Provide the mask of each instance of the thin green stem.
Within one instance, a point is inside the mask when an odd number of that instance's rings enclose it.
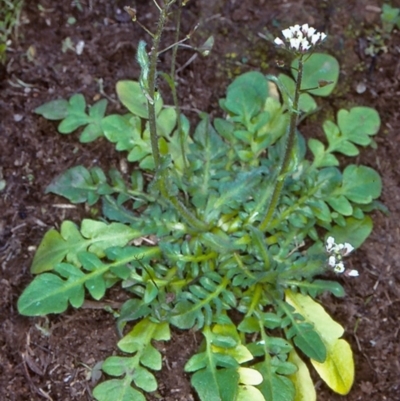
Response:
[[[160,167],[160,163],[161,159],[158,144],[158,139],[156,122],[155,99],[156,82],[158,53],[162,33],[167,16],[169,8],[175,0],[166,3],[163,8],[160,8],[160,15],[156,32],[153,37],[153,42],[150,57],[150,66],[148,80],[148,92],[149,98],[148,102],[150,135],[152,151],[156,170]]]
[[[208,231],[208,225],[200,220],[189,210],[185,206],[179,199],[169,193],[167,185],[167,178],[166,169],[160,172],[161,159],[158,143],[158,139],[156,121],[155,98],[155,94],[157,70],[158,51],[161,37],[165,22],[167,18],[169,7],[177,0],[169,0],[160,10],[160,15],[156,32],[154,36],[151,51],[149,64],[150,64],[148,79],[148,96],[149,126],[152,152],[156,170],[160,173],[158,179],[158,183],[161,194],[178,212],[192,227],[201,231]]]
[[[303,71],[303,56],[300,54],[299,60],[297,80],[296,85],[293,102],[293,106],[290,112],[290,119],[289,130],[284,150],[284,153],[280,167],[279,166],[277,177],[274,188],[267,210],[265,217],[258,228],[262,231],[267,231],[269,223],[277,207],[284,184],[286,176],[289,171],[292,152],[295,144],[296,136],[296,129],[299,111],[299,99],[301,91],[301,87]]]
[[[171,89],[177,117],[177,122],[179,137],[182,158],[185,169],[185,171],[189,171],[188,170],[185,147],[185,141],[184,134],[181,121],[181,116],[176,87],[176,82],[175,78],[176,70],[176,62],[177,52],[179,44],[179,39],[181,22],[182,6],[182,0],[179,0],[179,5],[178,9],[176,29],[175,44],[172,50],[172,54],[171,67],[170,74],[172,82],[172,87]]]

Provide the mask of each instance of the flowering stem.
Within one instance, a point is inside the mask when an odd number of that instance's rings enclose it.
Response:
[[[284,184],[287,173],[289,172],[292,153],[295,144],[296,136],[296,129],[299,112],[299,101],[303,70],[303,57],[302,53],[299,57],[298,72],[292,108],[290,111],[290,119],[289,130],[284,148],[284,153],[281,164],[278,169],[277,180],[276,180],[272,195],[270,199],[266,214],[263,220],[260,224],[259,229],[262,231],[266,231],[270,222],[279,200]]]
[[[153,37],[153,42],[150,57],[150,66],[148,80],[148,93],[150,100],[148,100],[149,120],[150,137],[153,156],[156,170],[160,167],[160,153],[158,145],[158,139],[156,122],[155,99],[154,100],[156,83],[158,52],[161,36],[168,13],[169,8],[175,0],[166,2],[163,8],[160,8],[160,15],[156,32]]]
[[[148,84],[148,98],[149,126],[152,152],[156,171],[159,172],[158,179],[158,187],[162,195],[178,212],[192,227],[200,231],[207,231],[208,225],[197,218],[193,212],[188,209],[178,198],[169,193],[167,182],[167,168],[162,168],[160,152],[158,144],[158,140],[156,120],[155,99],[155,90],[156,84],[158,52],[161,36],[168,13],[169,7],[177,0],[168,0],[160,10],[160,15],[156,32],[153,37],[153,41],[151,51],[149,63]]]

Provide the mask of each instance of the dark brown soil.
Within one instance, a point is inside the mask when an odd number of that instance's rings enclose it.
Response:
[[[83,207],[65,208],[67,201],[52,195],[44,195],[45,188],[56,175],[74,165],[118,167],[123,156],[103,139],[87,145],[79,144],[77,135],[60,136],[55,125],[32,113],[34,108],[57,97],[67,97],[80,91],[90,104],[100,96],[99,79],[103,80],[104,92],[115,100],[114,85],[120,79],[137,79],[139,70],[135,60],[135,51],[139,39],[150,40],[138,26],[124,20],[116,9],[125,5],[136,6],[140,22],[153,29],[157,16],[153,1],[136,1],[91,0],[56,2],[51,0],[27,1],[23,13],[20,42],[12,45],[5,74],[0,83],[0,165],[7,183],[0,195],[0,401],[48,400],[59,401],[91,400],[91,390],[98,377],[96,363],[116,351],[117,335],[113,316],[91,304],[48,319],[20,317],[16,309],[16,300],[31,279],[29,269],[34,250],[47,230],[67,218],[77,222],[91,212]],[[344,106],[363,105],[375,107],[381,115],[382,128],[377,138],[377,150],[365,150],[358,161],[377,169],[383,177],[384,185],[382,200],[390,210],[390,217],[376,212],[374,216],[375,227],[372,235],[349,262],[362,273],[360,278],[344,282],[347,294],[345,299],[324,298],[324,305],[346,329],[346,337],[353,347],[356,364],[356,381],[349,395],[339,398],[318,381],[319,401],[342,400],[396,401],[400,399],[400,166],[400,112],[399,107],[400,83],[400,33],[394,30],[385,41],[387,51],[377,49],[376,57],[365,56],[364,50],[375,27],[380,25],[379,8],[384,2],[377,0],[298,0],[191,0],[182,15],[183,32],[187,33],[200,21],[199,27],[192,39],[192,44],[201,45],[211,33],[215,38],[215,48],[208,58],[198,57],[179,74],[179,91],[182,105],[194,121],[198,110],[219,113],[218,102],[231,78],[242,71],[259,70],[266,73],[275,68],[276,52],[273,46],[257,35],[267,29],[274,34],[290,25],[306,22],[330,34],[324,49],[339,59],[342,69],[338,90],[323,105],[331,113]],[[160,387],[153,400],[193,400],[189,379],[183,372],[183,365],[197,345],[198,338],[192,333],[174,333],[170,344],[159,345],[164,354],[165,369],[158,375]],[[69,50],[62,53],[62,43],[68,36],[75,45],[81,39],[86,43],[80,56]],[[301,128],[307,136],[321,134],[320,124],[312,122]],[[179,54],[178,67],[183,66],[193,53],[185,49]],[[163,40],[164,45],[172,44],[174,32],[170,23]],[[112,302],[123,296],[115,289],[103,302]],[[159,64],[160,69],[168,69],[170,56],[167,52]],[[366,85],[365,93],[358,94],[356,88],[359,83]],[[67,25],[69,16],[77,18],[75,25]],[[392,6],[400,7],[400,2],[392,0]],[[81,12],[75,5],[79,3],[84,7]],[[119,107],[114,102],[109,109]]]

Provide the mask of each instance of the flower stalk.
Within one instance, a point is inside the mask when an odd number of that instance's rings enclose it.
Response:
[[[277,177],[273,191],[269,201],[266,214],[259,227],[260,231],[267,231],[271,220],[278,204],[285,181],[286,176],[290,171],[293,150],[296,142],[296,129],[300,112],[299,107],[299,100],[301,92],[301,87],[303,74],[304,60],[305,55],[312,52],[313,48],[326,38],[326,34],[317,32],[315,28],[309,27],[307,23],[303,25],[295,25],[281,32],[284,37],[284,41],[279,37],[274,40],[275,45],[282,47],[298,56],[298,64],[296,84],[293,101],[289,108],[290,118],[288,132],[284,149],[284,153],[277,171]]]
[[[153,36],[153,40],[149,60],[140,61],[146,57],[143,49],[142,54],[138,54],[138,60],[141,66],[142,71],[141,76],[141,84],[147,99],[149,118],[149,125],[151,146],[156,172],[158,172],[158,187],[162,195],[177,211],[188,224],[194,228],[202,232],[207,231],[208,225],[196,217],[194,213],[187,208],[178,198],[169,193],[167,182],[167,169],[161,167],[161,157],[158,142],[158,138],[156,120],[156,110],[155,106],[156,96],[157,63],[159,51],[160,40],[168,14],[169,7],[177,0],[170,0],[164,4],[164,6],[159,8],[160,14],[156,32]]]

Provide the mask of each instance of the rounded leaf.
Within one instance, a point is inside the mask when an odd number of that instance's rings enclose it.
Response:
[[[343,173],[343,178],[342,187],[340,192],[350,200],[350,201],[361,204],[367,204],[381,195],[382,187],[382,183],[380,175],[376,171],[369,167],[365,166],[350,165],[346,167]]]
[[[319,96],[328,96],[334,89],[337,83],[339,75],[339,63],[334,57],[327,54],[315,53],[308,57],[304,63],[303,78],[301,88],[311,94]],[[297,77],[298,60],[294,60],[292,64],[292,72],[295,78]],[[320,88],[320,82],[326,82],[333,82]],[[319,88],[317,89],[310,89],[312,88]]]

